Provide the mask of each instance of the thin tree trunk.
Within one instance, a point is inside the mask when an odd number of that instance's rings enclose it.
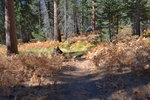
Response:
[[[50,12],[50,1],[47,1],[47,6],[49,17],[51,15]]]
[[[97,1],[93,0],[92,1],[92,26],[93,30],[95,30],[96,20],[95,5],[95,2]]]
[[[68,3],[67,5],[67,0],[65,0],[64,9],[64,17],[65,21],[64,22],[65,25],[64,30],[64,34],[66,40],[68,38],[67,29],[67,9]]]
[[[85,17],[84,12],[84,6],[85,0],[82,0],[82,17],[81,22],[82,20],[81,24],[82,32],[84,29],[84,15]]]
[[[45,0],[40,0],[41,6],[41,13],[43,17],[43,22],[44,26],[45,36],[48,40],[53,40],[53,35],[50,29],[50,22],[48,21],[50,21],[47,9],[46,5]]]
[[[73,10],[73,15],[74,27],[74,31],[75,35],[80,35],[78,24],[77,15],[77,10],[76,3],[75,2],[77,1],[74,1]]]
[[[111,28],[112,30],[111,23],[111,17],[112,17],[110,13],[110,11],[108,15],[109,21],[108,25],[109,29],[109,38],[111,43],[112,41],[112,31]],[[109,8],[109,12],[110,10],[112,8]]]
[[[30,36],[29,32],[26,31],[25,27],[21,27],[21,38],[23,43],[28,43],[30,40]]]
[[[112,37],[111,24],[111,19],[109,17],[109,34],[110,42],[112,42]]]
[[[136,23],[136,35],[139,35],[140,37],[141,32],[140,19],[140,11],[139,10],[140,0],[137,0],[136,5],[137,5],[136,8],[136,13],[135,17]]]
[[[116,20],[118,21],[116,22],[117,24],[116,27],[117,25],[116,30],[116,34],[119,34],[119,17],[118,15]]]
[[[52,34],[54,35],[54,11],[53,13],[54,9],[53,11],[53,5],[55,4],[51,4],[53,3],[47,0],[47,7],[49,18],[49,22],[51,27],[50,28]],[[53,38],[54,38],[54,37],[53,36]]]
[[[39,2],[39,6],[38,4],[39,8],[39,28],[41,28],[41,9],[40,0]]]
[[[14,0],[5,0],[5,21],[6,35],[6,41],[7,51],[7,55],[16,54],[18,53],[17,41],[16,30],[15,21],[14,6]]]
[[[131,24],[132,30],[132,34],[135,35],[136,35],[136,28],[135,17],[131,20],[132,22],[132,26]],[[135,16],[135,14],[132,15]]]
[[[54,40],[57,41],[61,42],[61,37],[59,24],[60,20],[59,19],[59,0],[54,0]]]

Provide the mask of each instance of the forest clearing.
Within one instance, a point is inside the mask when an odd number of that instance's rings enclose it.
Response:
[[[150,100],[150,0],[31,0],[4,0],[0,2],[0,77],[0,100]]]

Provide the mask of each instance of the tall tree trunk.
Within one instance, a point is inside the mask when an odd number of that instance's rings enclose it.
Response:
[[[50,21],[47,8],[46,5],[45,0],[40,0],[41,6],[41,13],[43,17],[43,22],[45,34],[45,37],[49,40],[53,40],[53,35],[50,29],[50,22],[48,21]]]
[[[74,31],[75,35],[80,35],[78,24],[77,16],[77,12],[76,1],[74,1],[73,10],[73,17],[74,27]]]
[[[17,41],[16,30],[15,21],[14,6],[14,0],[5,0],[5,21],[6,35],[6,41],[7,51],[7,55],[16,54],[18,53]]]
[[[38,4],[39,8],[39,12],[38,10],[39,18],[39,28],[41,28],[41,9],[40,0],[39,2],[39,6]]]
[[[86,11],[85,15],[85,19],[84,24],[86,29],[89,27],[89,24],[91,24],[90,26],[93,26],[92,25],[91,21],[92,23],[91,19],[91,16],[87,15],[90,14],[88,12],[92,9],[88,7],[90,6],[87,5],[88,4],[88,0],[85,0],[86,6],[85,7],[85,11]]]
[[[48,0],[47,1],[47,8],[49,17],[50,21],[49,19],[50,23],[49,21],[50,25],[50,28],[51,32],[53,35],[53,40],[54,38],[54,12],[53,8],[54,4]]]
[[[47,6],[48,12],[49,18],[51,14],[50,13],[50,1],[47,1]]]
[[[136,28],[135,17],[131,19],[132,25],[131,24],[132,30],[132,34],[135,35],[136,35]],[[132,15],[135,16],[135,14]]]
[[[109,32],[109,37],[111,43],[112,41],[112,24],[111,26],[112,22],[112,17],[110,11],[111,7],[109,7],[109,11],[108,15],[109,21],[108,19],[109,24],[108,22]]]
[[[64,27],[64,34],[66,40],[68,38],[67,29],[67,9],[68,7],[67,0],[63,0],[65,1],[64,8],[64,17],[65,21],[64,22],[65,26]]]
[[[21,27],[21,38],[23,43],[28,43],[30,40],[30,34],[26,31],[25,27]]]
[[[140,37],[141,32],[140,19],[140,9],[139,11],[140,4],[140,0],[136,0],[136,10],[135,14],[136,12],[135,16],[136,30],[136,35],[139,35]]]
[[[82,17],[81,22],[82,20],[81,25],[82,31],[85,29],[84,24],[84,19],[85,15],[84,12],[85,14],[84,10],[85,6],[84,8],[85,0],[82,0]]]
[[[59,23],[60,23],[59,16],[59,0],[54,0],[54,40],[61,42],[61,37]]]
[[[116,22],[117,20],[116,25],[116,34],[119,34],[119,15],[117,15]]]
[[[111,19],[109,17],[109,37],[111,43],[112,41],[112,37],[111,24]]]
[[[97,1],[93,0],[92,1],[92,26],[93,30],[95,30],[96,20],[95,5],[95,2]]]

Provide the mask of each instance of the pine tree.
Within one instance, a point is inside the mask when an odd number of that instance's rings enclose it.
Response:
[[[59,0],[54,0],[54,40],[57,41],[61,42],[61,38],[60,29],[59,24],[60,26],[59,22],[60,24],[59,15]]]
[[[134,35],[139,35],[140,37],[142,30],[141,24],[146,21],[148,21],[150,13],[149,6],[147,6],[148,2],[147,0],[128,0],[126,1],[127,7],[127,12],[128,16],[130,19],[132,23],[133,36]]]
[[[50,29],[50,21],[48,11],[46,5],[45,0],[40,0],[41,6],[41,11],[43,22],[44,27],[45,37],[49,40],[53,40],[53,35]]]
[[[19,53],[18,52],[17,43],[16,28],[15,25],[15,21],[14,6],[14,0],[5,0],[5,21],[6,35],[6,41],[7,51],[7,55],[10,55],[14,53],[15,54]]]

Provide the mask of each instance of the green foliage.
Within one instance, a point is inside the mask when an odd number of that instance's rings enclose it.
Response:
[[[26,30],[27,33],[31,34],[32,32],[36,32],[36,31],[38,28],[38,23],[37,19],[38,21],[38,16],[36,12],[35,13],[33,8],[31,7],[35,6],[34,7],[36,6],[34,5],[33,4],[33,1],[29,0],[27,0],[24,2],[23,2],[20,0],[18,2],[17,0],[15,5],[16,13],[16,17],[17,31],[19,31],[20,34],[20,30],[22,34],[22,30]]]
[[[140,16],[139,14],[140,18],[141,28],[142,31],[147,30],[149,26],[148,27],[149,21],[148,21],[150,17],[150,9],[149,0],[135,0],[137,1],[131,0],[127,0],[126,3],[126,8],[125,9],[127,10],[125,10],[127,14],[128,19],[129,18],[133,28],[132,27],[133,33],[135,31],[135,27],[133,26],[136,26],[136,20],[135,22],[136,17],[137,9],[139,10]]]
[[[81,41],[77,41],[77,42],[71,45],[70,49],[75,52],[80,51],[85,51],[89,48],[93,46],[92,44],[88,43],[85,41],[86,42]]]
[[[150,37],[150,34],[143,34],[142,36],[146,38]]]
[[[149,27],[150,9],[150,1],[148,0],[141,0],[139,7],[135,4],[134,0],[96,0],[95,8],[96,18],[96,26],[100,26],[104,32],[108,34],[109,35],[106,36],[111,35],[113,39],[114,35],[118,34],[118,29],[122,28],[120,26],[133,24],[133,21],[135,10],[138,7],[140,10],[141,25],[141,29],[142,31],[148,28]],[[44,36],[44,32],[42,31],[43,27],[42,22],[42,16],[41,16],[39,0],[26,0],[23,2],[20,0],[15,0],[16,21],[17,31],[18,37],[19,39],[22,32],[21,31],[22,29],[26,31],[27,34],[33,34],[37,40],[41,40],[39,41],[45,40]],[[74,5],[77,11],[79,30],[83,32],[86,31],[87,27],[91,26],[92,10],[92,4],[91,0],[66,0],[67,1],[67,5],[65,4],[65,0],[61,0],[60,0],[60,4],[59,6],[60,12],[59,17],[60,15],[60,22],[61,32],[63,33],[65,29],[66,28],[68,35],[72,36],[73,29],[74,25],[73,18],[73,7]],[[0,42],[4,42],[5,38],[4,29],[4,0],[2,0],[0,3],[1,8],[0,9]],[[53,34],[54,14],[54,9],[53,0],[47,0],[46,3],[50,20],[51,31]],[[65,19],[64,17],[65,11],[67,15],[67,26],[65,23]],[[67,9],[67,11],[66,12],[65,10],[65,5]]]
[[[5,41],[4,27],[4,1],[2,1],[4,0],[0,1],[0,27],[1,25],[0,30],[0,43],[4,43]]]
[[[150,8],[149,10],[150,6],[148,4],[148,0],[141,0],[139,5],[138,6],[134,0],[127,0],[126,3],[126,11],[128,16],[132,19],[134,16],[135,11],[137,7],[140,9],[140,16],[142,21],[147,20],[149,19],[150,15]]]
[[[97,7],[99,8],[97,9],[102,9],[97,11],[98,13],[97,17],[98,23],[102,26],[103,30],[106,33],[110,33],[108,34],[112,36],[109,37],[115,36],[113,35],[118,34],[118,30],[120,29],[120,24],[121,24],[125,14],[124,11],[124,3],[122,3],[122,0],[102,0],[97,3],[102,6]]]
[[[79,41],[81,40],[77,41],[74,43],[70,43],[73,41],[66,41],[59,44],[62,51],[66,53],[69,52],[84,52],[88,50],[90,48],[94,46],[95,46],[95,45],[86,41]]]
[[[26,51],[27,53],[40,54],[52,54],[53,53],[53,49],[55,48],[45,48],[37,49],[31,48],[33,49],[30,49]]]
[[[45,41],[46,39],[44,35],[44,33],[43,29],[39,29],[38,32],[32,32],[33,36],[35,37],[37,41]]]

